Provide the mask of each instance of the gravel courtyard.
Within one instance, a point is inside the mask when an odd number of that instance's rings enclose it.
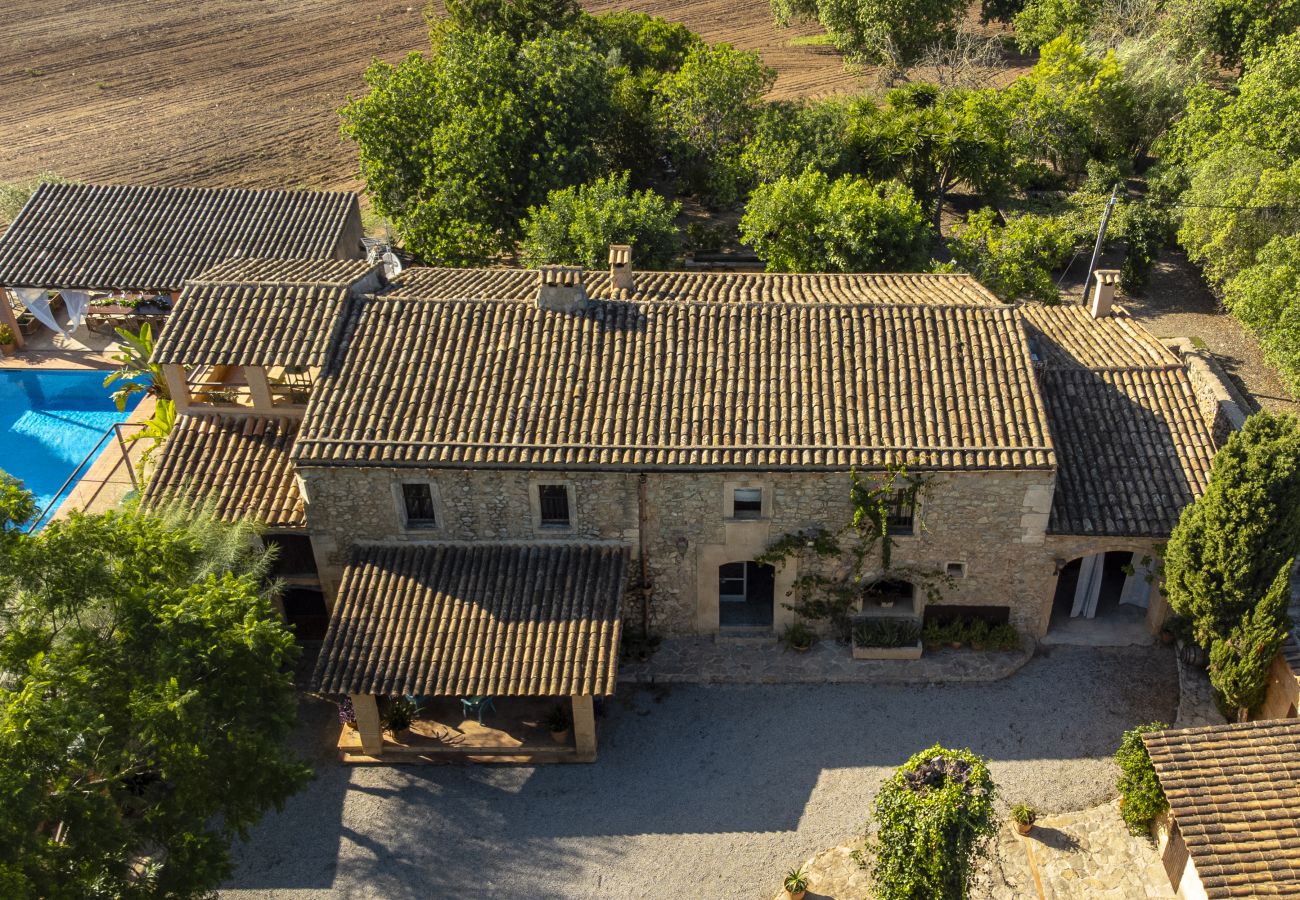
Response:
[[[877,687],[833,685],[629,688],[605,705],[597,764],[536,767],[443,766],[346,768],[333,763],[328,742],[336,736],[332,705],[305,699],[301,749],[317,763],[318,777],[279,814],[269,816],[236,851],[236,873],[221,894],[228,898],[481,897],[506,898],[649,897],[770,898],[784,871],[862,829],[878,784],[908,755],[935,742],[969,747],[989,757],[1006,806],[1024,800],[1050,812],[1093,806],[1112,795],[1115,772],[1110,757],[1124,728],[1153,719],[1172,721],[1179,696],[1173,655],[1167,646],[1122,649],[1046,648],[1017,674],[1000,683],[948,687]]]

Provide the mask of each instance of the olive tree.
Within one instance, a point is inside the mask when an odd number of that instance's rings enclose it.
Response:
[[[799,20],[818,21],[850,63],[882,63],[901,69],[911,65],[929,47],[954,36],[958,20],[967,6],[960,0],[770,0],[775,18],[783,26]]]

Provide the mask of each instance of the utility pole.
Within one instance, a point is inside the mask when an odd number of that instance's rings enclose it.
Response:
[[[1083,287],[1083,303],[1087,304],[1092,275],[1095,269],[1101,251],[1112,210],[1117,200],[1117,194],[1119,187],[1118,182],[1113,188],[1112,193],[1104,209],[1091,259]]]

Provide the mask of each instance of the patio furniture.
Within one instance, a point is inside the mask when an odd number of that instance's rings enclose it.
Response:
[[[483,725],[483,717],[486,710],[490,709],[495,714],[495,707],[492,698],[487,696],[475,696],[461,699],[463,711],[466,717],[475,717],[480,725]]]

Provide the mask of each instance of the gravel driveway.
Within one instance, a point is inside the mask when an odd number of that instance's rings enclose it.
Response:
[[[786,869],[861,830],[878,784],[908,756],[934,742],[969,747],[990,758],[1005,805],[1023,800],[1052,812],[1087,807],[1112,796],[1115,771],[1109,758],[1125,728],[1153,719],[1173,720],[1178,692],[1173,656],[1166,646],[1105,650],[1053,646],[1002,683],[951,687],[777,686],[697,686],[628,690],[607,704],[597,764],[524,767],[452,766],[344,768],[328,761],[333,706],[305,700],[304,749],[318,760],[319,777],[277,815],[269,816],[236,853],[237,872],[222,894],[229,898],[383,897],[387,898],[770,897]]]

